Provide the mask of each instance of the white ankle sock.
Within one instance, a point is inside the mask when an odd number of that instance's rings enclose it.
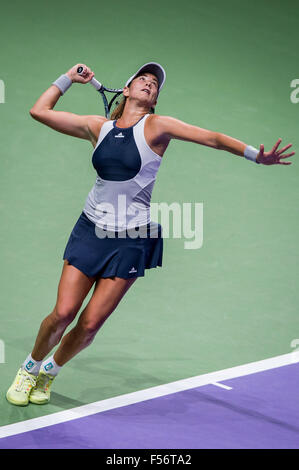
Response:
[[[45,373],[56,376],[61,368],[63,366],[58,366],[54,359],[53,355],[52,355],[42,363],[41,368]]]
[[[42,359],[41,361],[37,361],[32,358],[31,354],[30,353],[22,365],[22,368],[26,370],[27,372],[36,376],[40,373],[39,372],[42,362]]]

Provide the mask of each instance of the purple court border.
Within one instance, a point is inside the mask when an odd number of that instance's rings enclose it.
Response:
[[[284,366],[227,380],[223,384],[232,388],[226,389],[210,384],[129,405],[46,427],[0,439],[0,449],[170,449],[299,449],[299,363]]]

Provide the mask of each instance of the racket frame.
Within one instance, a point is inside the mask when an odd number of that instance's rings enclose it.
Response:
[[[106,87],[96,79],[93,77],[89,83],[101,94],[104,105],[105,113],[105,117],[109,119],[110,118],[110,114],[111,108],[116,98],[123,92],[123,88],[110,88]],[[115,94],[109,102],[105,94],[105,92],[111,93]],[[77,72],[80,76],[81,75],[83,71],[83,67],[78,67]]]

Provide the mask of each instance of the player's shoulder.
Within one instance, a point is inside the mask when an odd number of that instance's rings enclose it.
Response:
[[[155,114],[150,114],[150,116],[148,118],[149,123],[154,126],[161,126],[166,125],[174,121],[174,120],[175,119],[170,116],[161,115]]]
[[[94,146],[96,144],[98,137],[102,127],[105,122],[109,121],[106,117],[98,115],[91,115],[87,116],[87,125],[90,138]]]
[[[170,123],[174,123],[183,122],[178,119],[168,115],[162,115],[154,114],[150,114],[149,119],[151,119],[153,123],[163,124],[166,123],[166,124]]]
[[[150,126],[153,129],[159,130],[161,134],[162,133],[166,133],[181,123],[181,121],[171,116],[165,115],[151,114],[148,118]]]
[[[98,115],[89,115],[88,117],[87,115],[88,121],[88,125],[91,126],[102,126],[104,122],[108,121],[108,119],[106,117]]]
[[[98,115],[89,115],[88,117],[87,115],[88,121],[88,126],[90,130],[96,133],[98,133],[100,130],[103,124],[109,120],[106,117]]]

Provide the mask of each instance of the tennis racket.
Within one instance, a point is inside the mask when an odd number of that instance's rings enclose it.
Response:
[[[109,119],[111,114],[112,108],[113,106],[113,109],[118,106],[120,102],[120,98],[119,98],[123,91],[123,89],[122,88],[118,89],[110,88],[106,87],[93,77],[89,83],[101,94],[103,100],[105,111],[105,116]],[[104,92],[107,92],[115,94],[114,95],[109,102]],[[83,67],[81,66],[77,68],[77,72],[80,76],[81,75],[83,71]]]

